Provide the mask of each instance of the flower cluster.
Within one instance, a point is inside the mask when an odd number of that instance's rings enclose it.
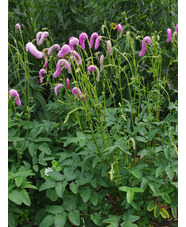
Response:
[[[15,100],[17,105],[20,106],[21,106],[21,102],[19,94],[17,91],[18,90],[12,89],[10,89],[9,94],[9,95],[14,97],[16,100]]]

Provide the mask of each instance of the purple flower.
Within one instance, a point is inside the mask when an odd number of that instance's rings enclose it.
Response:
[[[79,36],[79,41],[82,48],[83,49],[85,49],[85,39],[88,39],[88,35],[84,32],[82,32]]]
[[[55,95],[57,95],[58,89],[63,87],[63,84],[59,83],[59,84],[55,86],[54,91]]]
[[[61,47],[57,44],[52,45],[50,48],[49,47],[47,54],[48,52],[48,57],[54,50],[55,49],[59,50],[60,48]]]
[[[178,23],[175,28],[175,32],[177,33],[178,36]]]
[[[90,48],[92,48],[94,41],[94,39],[98,37],[98,33],[94,32],[94,34],[93,32],[90,38]]]
[[[103,66],[104,55],[101,55],[100,60],[100,72],[102,72]]]
[[[10,89],[9,94],[11,96],[15,96],[13,97],[17,100],[15,100],[17,105],[20,106],[21,106],[21,102],[18,92],[14,89]]]
[[[82,60],[80,56],[77,52],[73,50],[72,53],[73,57],[78,65],[80,65],[82,62]]]
[[[117,24],[117,28],[120,34],[120,39],[121,37],[123,32],[123,28],[121,24]]]
[[[72,51],[74,49],[73,46],[75,45],[79,45],[79,40],[75,37],[70,37],[69,41],[69,45]]]
[[[36,39],[37,45],[40,45],[40,40],[42,33],[41,31],[36,34]]]
[[[77,95],[79,97],[81,97],[81,100],[86,100],[84,99],[86,98],[82,97],[82,93],[80,89],[78,87],[74,87],[72,90],[72,94]]]
[[[139,54],[140,58],[141,57],[145,54],[146,50],[146,44],[144,43],[152,44],[152,41],[150,37],[148,36],[144,37],[144,38],[142,42],[142,48],[140,53]]]
[[[43,74],[47,73],[46,72],[46,71],[43,67],[39,72],[39,77],[40,83],[43,83]]]
[[[91,65],[87,67],[87,69],[90,73],[90,71],[95,71],[96,73],[96,69],[94,65]]]
[[[169,27],[166,32],[167,32],[167,41],[165,42],[170,42],[171,41],[172,31]]]
[[[96,38],[95,45],[94,49],[97,50],[99,46],[100,42],[100,41],[102,38],[103,37],[99,36]]]
[[[111,53],[111,51],[112,45],[110,40],[109,39],[106,43],[107,45],[107,50],[109,56]]]
[[[44,67],[47,68],[48,66],[48,61],[45,61]]]
[[[38,32],[36,35],[36,41],[38,45],[41,45],[43,43],[44,39],[46,39],[48,37],[49,33],[45,31],[43,32]]]
[[[44,54],[42,52],[38,51],[36,47],[32,42],[28,42],[26,45],[26,51],[28,51],[34,56],[37,58],[42,58]]]
[[[15,25],[16,29],[19,30],[21,29],[21,25],[18,23],[16,24]]]
[[[65,44],[64,44],[61,49],[58,53],[57,55],[59,58],[63,58],[65,55],[70,53],[71,51],[71,49],[69,45]]]
[[[67,90],[71,89],[70,88],[70,81],[68,77],[66,80]]]
[[[71,69],[71,64],[65,59],[60,59],[57,63],[56,70],[53,75],[54,78],[58,77],[60,75],[62,68],[62,64],[65,64],[63,65],[67,70],[68,68],[68,73],[70,73]]]

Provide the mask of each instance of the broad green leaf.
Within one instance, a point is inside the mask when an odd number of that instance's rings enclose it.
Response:
[[[66,181],[62,182],[57,182],[56,185],[55,189],[58,196],[61,198],[63,197],[63,194],[65,190],[67,183]]]
[[[174,167],[173,169],[170,165],[166,167],[165,170],[170,180],[172,180],[174,176]]]
[[[11,227],[16,227],[14,214],[12,212],[8,212],[8,225]]]
[[[31,156],[33,157],[35,152],[35,144],[33,143],[32,142],[29,146],[28,150]]]
[[[126,215],[125,217],[125,214],[123,220],[126,222],[134,222],[138,220],[139,218],[140,220],[140,216],[130,215]]]
[[[12,201],[18,205],[21,205],[22,203],[22,197],[19,191],[20,190],[13,190],[8,194],[8,198]]]
[[[147,209],[149,212],[153,210],[155,208],[156,204],[155,205],[154,201],[150,201],[147,207]]]
[[[64,170],[64,175],[67,180],[70,181],[74,180],[76,178],[76,174],[73,172],[73,168],[71,167],[65,167]]]
[[[75,211],[71,211],[68,215],[68,217],[70,221],[73,225],[79,226],[80,224],[80,215],[78,210],[73,210]]]
[[[50,200],[54,202],[55,201],[58,199],[58,196],[55,190],[56,189],[47,189],[46,193],[46,197],[50,199]]]
[[[20,188],[20,184],[21,185],[23,181],[23,177],[21,176],[17,176],[19,177],[15,177],[15,182],[18,188],[19,186]]]
[[[32,183],[29,181],[23,181],[22,185],[21,183],[21,188],[26,188],[37,189],[37,187],[29,183]]]
[[[132,187],[131,189],[133,192],[137,192],[141,193],[145,191],[141,188],[136,187]]]
[[[142,178],[142,173],[140,171],[136,170],[134,171],[130,171],[130,173],[134,176],[139,179]]]
[[[54,215],[49,215],[45,217],[40,224],[39,227],[49,227],[53,224],[54,220]]]
[[[46,154],[51,155],[52,152],[50,148],[46,142],[42,142],[44,143],[41,143],[38,145],[38,149]]]
[[[20,192],[20,193],[22,197],[22,201],[25,205],[30,206],[31,204],[31,202],[28,194],[26,190],[25,189],[21,189]]]
[[[130,204],[132,201],[134,196],[134,192],[130,190],[128,192],[127,190],[126,198],[128,203]]]
[[[170,196],[166,193],[162,193],[161,195],[164,200],[168,203],[170,204],[171,202]]]
[[[90,199],[89,199],[91,203],[95,206],[98,204],[98,194],[94,191],[92,191],[91,194]]]
[[[48,172],[48,175],[52,178],[57,181],[62,181],[64,178],[64,176],[58,172],[54,171],[50,171],[52,172]]]
[[[177,208],[173,203],[171,206],[171,211],[174,218],[177,218]]]
[[[156,196],[161,194],[160,190],[159,190],[158,186],[155,182],[152,182],[148,183],[148,184],[150,188],[154,194]]]
[[[162,208],[160,212],[161,215],[164,219],[169,218],[169,214],[167,210],[163,208]]]
[[[131,188],[127,186],[123,186],[119,188],[119,190],[124,191],[126,192],[131,190]]]
[[[159,216],[161,209],[158,205],[157,207],[157,203],[154,209],[154,216],[157,218]]]
[[[46,207],[46,211],[50,213],[55,215],[64,213],[64,208],[62,206],[58,205],[51,205]]]
[[[65,209],[66,210],[70,212],[71,211],[75,209],[76,209],[76,197],[75,197],[72,195],[64,195],[63,198],[63,206]]]
[[[66,222],[67,213],[65,211],[63,214],[59,214],[54,216],[54,221],[55,227],[64,227]]]
[[[94,223],[95,225],[100,226],[102,225],[101,221],[101,217],[99,213],[94,213],[93,215],[92,213],[90,217],[91,219]]]
[[[121,224],[121,227],[139,227],[135,224],[130,222],[125,222]]]
[[[70,190],[75,194],[77,194],[78,190],[78,185],[73,182],[70,184]]]
[[[80,190],[80,195],[84,203],[86,203],[89,199],[91,195],[91,189],[88,187],[84,188]]]
[[[42,191],[50,188],[54,188],[56,186],[56,182],[52,179],[48,180],[40,186],[39,191]]]
[[[46,137],[39,137],[35,139],[34,138],[34,142],[52,142],[52,140],[50,138]]]
[[[148,183],[148,180],[145,178],[143,178],[141,182],[140,189],[141,187],[144,191],[145,190]]]

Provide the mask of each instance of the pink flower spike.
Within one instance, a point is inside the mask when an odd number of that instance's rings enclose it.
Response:
[[[144,38],[142,42],[142,48],[140,53],[139,54],[140,58],[141,57],[145,54],[146,50],[146,44],[144,43],[152,44],[152,41],[150,37],[148,36],[144,37]]]
[[[32,42],[28,42],[26,45],[26,49],[27,53],[28,51],[34,56],[37,58],[42,58],[44,54],[42,52],[38,51],[36,47]]]
[[[48,55],[49,56],[54,50],[55,49],[59,50],[60,48],[61,47],[57,44],[52,45],[50,48],[49,48],[47,53]]]
[[[172,31],[169,27],[166,32],[167,32],[167,41],[165,42],[170,42],[171,41]]]
[[[15,23],[15,26],[17,30],[21,30],[21,26],[18,22],[16,25]]]
[[[12,89],[10,89],[9,94],[11,96],[15,96],[13,97],[17,100],[15,100],[17,105],[20,106],[21,106],[21,102],[19,94],[17,91],[18,90]]]
[[[44,67],[47,68],[48,66],[48,61],[45,61]]]
[[[94,49],[97,50],[99,46],[100,42],[100,41],[102,38],[103,37],[99,36],[96,38],[95,45]]]
[[[41,31],[36,34],[36,39],[37,45],[40,45],[40,40],[42,33]]]
[[[54,89],[55,96],[56,94],[57,96],[58,89],[63,87],[63,84],[59,83],[61,84],[56,85]]]
[[[78,65],[80,65],[82,62],[82,60],[80,56],[77,52],[73,50],[72,53],[75,60]]]
[[[100,72],[102,72],[103,66],[104,55],[101,55],[100,60]]]
[[[144,39],[145,42],[149,44],[152,44],[152,40],[151,40],[150,36],[145,36]]]
[[[83,49],[85,49],[85,39],[88,39],[88,35],[84,32],[82,32],[79,36],[79,41],[82,48]]]
[[[39,77],[40,83],[43,83],[43,74],[47,73],[46,72],[46,70],[45,69],[41,69],[39,72]]]
[[[87,69],[90,73],[90,71],[95,71],[96,72],[95,66],[93,65],[91,65],[87,67]]]
[[[36,40],[37,40],[37,43],[38,45],[41,45],[43,42],[48,37],[49,34],[46,30],[45,32],[41,32],[42,33],[38,32],[37,34],[38,34],[38,38],[36,34]],[[39,33],[39,34],[38,33]]]
[[[63,58],[65,55],[70,53],[71,51],[71,49],[69,45],[65,44],[64,44],[61,49],[58,53],[57,55],[59,58]]]
[[[90,38],[90,48],[92,48],[94,41],[94,39],[98,37],[98,33],[94,32],[94,34],[93,32]]]
[[[111,51],[112,45],[110,40],[109,39],[106,43],[107,45],[107,50],[109,56],[111,53]]]
[[[68,77],[66,80],[67,90],[71,89],[70,88],[70,81]]]
[[[79,40],[75,37],[70,37],[69,41],[69,45],[72,51],[74,49],[73,46],[75,45],[79,45]]]
[[[54,78],[58,77],[60,75],[62,68],[62,64],[65,64],[63,65],[64,67],[64,68],[68,69],[68,73],[72,72],[71,71],[71,64],[65,59],[60,59],[57,63],[56,70],[53,75]]]
[[[117,28],[120,34],[120,39],[121,37],[123,32],[123,28],[121,24],[117,24]]]
[[[175,32],[177,33],[178,36],[178,23],[175,28]]]

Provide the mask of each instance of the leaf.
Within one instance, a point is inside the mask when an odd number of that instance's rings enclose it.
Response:
[[[141,181],[140,189],[141,187],[144,191],[145,190],[148,183],[148,180],[146,178],[142,178],[144,179]]]
[[[56,186],[56,182],[52,179],[48,180],[40,186],[39,191],[42,191],[50,188],[54,188]]]
[[[62,181],[64,178],[64,176],[58,172],[54,171],[50,171],[52,172],[48,172],[48,175],[54,179],[54,180],[58,181]]]
[[[55,190],[56,189],[47,189],[46,193],[46,197],[50,199],[50,200],[54,202],[55,201],[58,199],[58,196]]]
[[[148,184],[150,188],[154,194],[156,196],[161,194],[161,193],[156,183],[155,182],[152,182],[148,183]]]
[[[56,185],[55,189],[58,196],[61,198],[63,197],[63,194],[65,190],[67,183],[66,181],[62,182],[57,182]]]
[[[38,138],[37,138],[33,141],[36,142],[45,142],[43,141],[47,142],[51,142],[53,141],[49,138],[45,137],[40,137]]]
[[[157,203],[154,209],[154,216],[157,218],[159,216],[161,209],[158,205],[157,207]]]
[[[23,177],[21,176],[17,176],[19,177],[15,177],[15,185],[16,183],[17,187],[21,187],[19,186],[21,185],[23,181]]]
[[[129,222],[125,222],[121,224],[121,227],[137,227],[137,225],[133,223]]]
[[[170,180],[172,180],[174,176],[174,170],[169,164],[165,169],[166,172]]]
[[[155,208],[156,204],[152,201],[150,201],[147,207],[147,209],[149,212],[153,210]]]
[[[124,216],[123,220],[126,222],[134,222],[138,220],[139,218],[140,220],[140,216],[132,215],[128,215]]]
[[[163,208],[162,208],[160,212],[161,215],[164,219],[169,218],[169,214],[167,210]]]
[[[46,154],[51,155],[52,151],[51,150],[46,142],[44,142],[38,145],[38,149]]]
[[[26,188],[37,189],[37,187],[29,183],[32,183],[29,181],[23,181],[22,185],[21,183],[21,188]]]
[[[67,180],[70,181],[74,180],[76,178],[76,174],[74,174],[73,169],[72,167],[65,167],[64,170],[64,175]]]
[[[145,191],[141,188],[136,187],[132,187],[131,190],[134,192],[140,192],[138,193],[143,192]]]
[[[171,202],[170,196],[166,193],[162,193],[161,195],[164,200],[168,203],[170,204]]]
[[[94,223],[96,225],[101,226],[102,225],[101,221],[101,217],[99,213],[94,213],[93,215],[92,213],[90,217],[91,219]]]
[[[140,171],[136,170],[134,171],[130,171],[130,173],[134,176],[139,179],[142,178],[142,173]]]
[[[80,215],[78,210],[74,210],[76,211],[71,211],[68,215],[68,217],[72,224],[75,225],[79,226],[80,224]]]
[[[62,206],[58,205],[51,205],[46,207],[46,211],[50,213],[55,215],[64,213],[64,208]]]
[[[54,216],[54,221],[55,227],[64,227],[66,222],[67,213],[65,211],[63,214],[59,214]]]
[[[86,203],[89,199],[91,195],[91,190],[88,186],[87,188],[83,189],[80,190],[80,195],[84,203]]]
[[[134,192],[130,190],[128,192],[127,190],[126,198],[128,203],[130,204],[132,201],[134,196]]]
[[[91,194],[90,199],[89,199],[91,203],[95,206],[98,204],[98,194],[94,191],[92,191]]]
[[[131,188],[127,186],[123,186],[119,188],[119,190],[124,191],[126,192],[131,190]]]
[[[71,211],[75,209],[76,209],[76,197],[75,197],[72,195],[64,195],[63,198],[63,206],[66,210],[70,212]]]
[[[78,190],[78,185],[73,182],[70,184],[70,190],[75,194],[77,194]]]
[[[8,194],[8,198],[12,201],[18,205],[21,205],[22,203],[22,196],[21,196],[19,191],[17,190],[13,190]]]
[[[8,212],[8,226],[12,227],[16,227],[15,222],[15,218],[13,213],[12,212]]]
[[[171,206],[171,211],[174,218],[177,218],[177,208],[173,203]]]
[[[22,201],[25,205],[30,206],[31,204],[31,202],[28,194],[26,190],[25,189],[21,189],[20,192],[20,193],[22,197]]]
[[[33,157],[35,152],[35,144],[33,143],[31,143],[28,148],[29,154],[30,152],[31,157]]]
[[[54,220],[54,216],[53,215],[49,215],[45,217],[40,224],[39,227],[49,227],[53,224]]]

